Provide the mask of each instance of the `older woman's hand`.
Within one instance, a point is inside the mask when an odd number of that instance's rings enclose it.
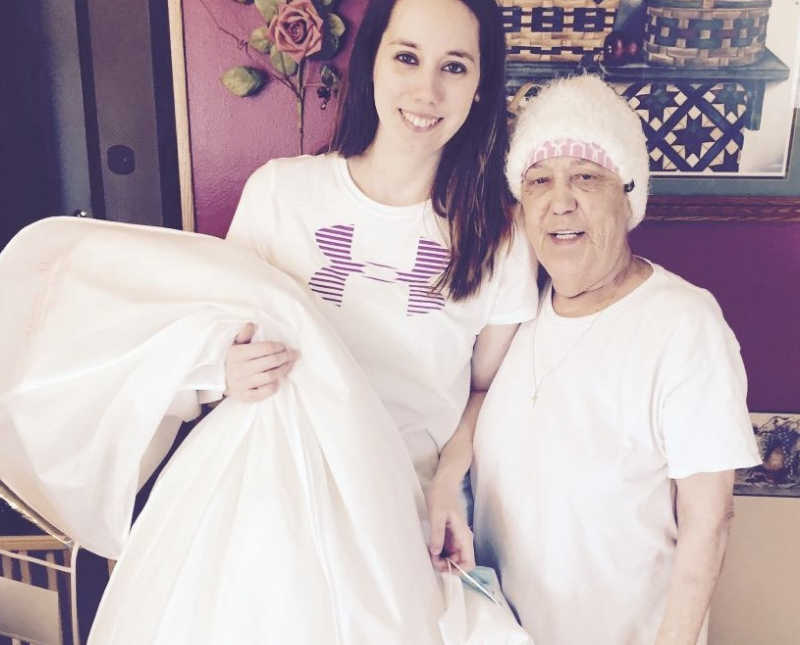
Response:
[[[254,323],[248,323],[240,330],[226,356],[225,367],[226,385],[225,396],[242,401],[251,402],[264,400],[277,391],[280,381],[292,368],[299,355],[297,351],[286,347],[283,343],[269,341],[251,342],[255,332]]]
[[[433,479],[425,494],[430,525],[429,549],[434,567],[440,571],[447,571],[448,567],[447,559],[452,560],[460,567],[468,571],[475,567],[475,561],[472,532],[466,521],[464,504],[461,493],[461,484]]]

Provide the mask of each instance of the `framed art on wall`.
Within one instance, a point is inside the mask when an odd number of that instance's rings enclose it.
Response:
[[[750,413],[754,433],[762,458],[762,464],[755,467],[737,470],[734,488],[735,495],[794,497],[800,497],[800,414],[782,413]]]
[[[527,83],[541,84],[554,77],[570,75],[585,69],[599,74],[625,98],[640,117],[649,144],[652,198],[647,217],[654,220],[800,221],[800,147],[795,110],[800,62],[800,1],[731,0],[501,0],[507,39],[507,93],[512,97]],[[614,43],[632,47],[633,55],[615,56]]]

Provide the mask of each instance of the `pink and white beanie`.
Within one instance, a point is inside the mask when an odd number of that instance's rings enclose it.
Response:
[[[631,207],[629,231],[640,223],[645,214],[648,193],[649,163],[645,136],[638,116],[621,96],[597,76],[583,75],[552,81],[525,105],[517,118],[506,163],[506,175],[512,194],[520,201],[522,179],[529,168],[537,162],[554,157],[567,156],[590,160],[616,173],[622,179]]]

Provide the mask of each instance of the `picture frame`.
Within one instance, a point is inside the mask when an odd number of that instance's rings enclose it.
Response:
[[[170,40],[170,59],[174,104],[178,169],[179,196],[182,230],[194,232],[196,228],[190,136],[187,76],[184,41],[183,16],[183,0],[167,0],[168,17]]]
[[[653,178],[647,210],[647,221],[724,221],[757,223],[776,222],[800,222],[800,110],[795,110],[787,173],[785,177],[768,178],[728,177],[688,178]]]
[[[800,4],[793,2],[771,3],[763,53],[754,63],[719,66],[649,64],[645,55],[614,64],[596,49],[578,62],[557,60],[558,56],[536,57],[508,56],[506,87],[509,97],[513,96],[527,83],[542,84],[553,78],[588,71],[599,74],[623,96],[642,118],[651,157],[651,186],[646,221],[800,222],[800,118],[798,92],[800,72]],[[609,0],[609,7],[618,7],[614,20],[614,32],[640,42],[647,38],[648,4],[672,6],[663,0]],[[651,97],[678,89],[680,106],[663,113],[650,109]],[[721,128],[710,135],[699,135],[681,150],[669,149],[677,135],[676,147],[688,131],[706,126]],[[505,9],[506,29],[528,29],[528,18],[510,14],[519,9]],[[580,45],[583,34],[576,34],[573,45]],[[677,113],[682,113],[683,123],[677,124]],[[734,100],[721,94],[736,94]],[[505,1],[503,6],[519,4]]]
[[[752,412],[750,415],[754,433],[762,458],[762,464],[751,468],[743,468],[736,471],[734,490],[735,495],[751,496],[800,497],[800,413],[774,413]]]

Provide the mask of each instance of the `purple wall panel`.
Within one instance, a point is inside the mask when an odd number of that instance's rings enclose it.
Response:
[[[206,0],[183,3],[183,10],[191,137],[196,231],[221,236],[226,233],[244,183],[251,172],[270,159],[298,154],[294,95],[274,79],[258,95],[244,99],[231,95],[218,80],[224,71],[232,66],[254,64],[245,51],[238,48],[235,40],[217,29],[208,9],[224,29],[246,39],[253,29],[264,23],[254,5],[244,6],[228,0]],[[331,102],[326,111],[321,111],[313,88],[306,99],[305,152],[314,152],[327,143],[334,124],[337,102]],[[368,0],[341,0],[338,11],[348,25],[345,45],[333,64],[340,69],[345,69],[355,33]],[[251,53],[256,62],[265,63],[267,59],[256,51]]]
[[[636,252],[666,267],[694,283],[710,290],[717,298],[728,322],[740,342],[750,384],[748,402],[752,411],[800,411],[800,224],[778,223],[771,224],[699,222],[695,223],[644,223],[632,233],[632,242]]]

